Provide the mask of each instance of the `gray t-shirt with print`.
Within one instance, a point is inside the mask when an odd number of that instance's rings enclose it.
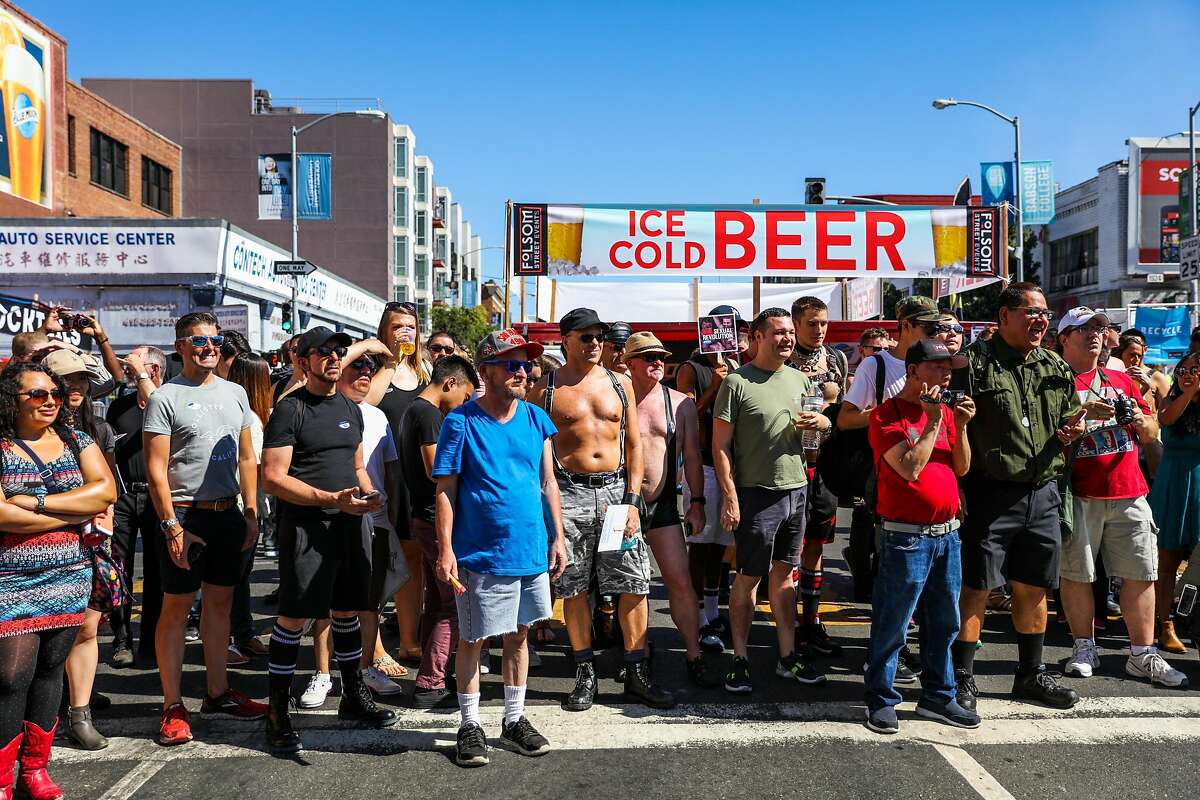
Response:
[[[241,386],[214,376],[209,384],[199,385],[179,375],[159,387],[149,398],[144,415],[143,432],[171,436],[168,466],[168,480],[173,501],[203,501],[235,497],[239,494],[238,451],[240,431],[252,425],[252,413],[245,390]]]

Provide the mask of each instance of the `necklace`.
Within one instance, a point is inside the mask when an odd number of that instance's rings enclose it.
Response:
[[[796,356],[796,365],[802,373],[809,374],[817,372],[817,365],[822,353],[822,349],[818,348],[810,351],[797,344],[795,348]]]

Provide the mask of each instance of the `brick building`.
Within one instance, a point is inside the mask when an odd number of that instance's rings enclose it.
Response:
[[[0,1],[0,68],[6,56],[30,78],[32,102],[21,131],[11,130],[11,101],[6,101],[0,121],[4,152],[0,158],[0,217],[170,217],[179,215],[181,147],[93,93],[67,79],[67,45],[63,38],[18,8]],[[9,166],[16,163],[37,164],[38,179],[22,191]],[[25,53],[3,50],[7,44]],[[33,143],[33,150],[15,150]]]

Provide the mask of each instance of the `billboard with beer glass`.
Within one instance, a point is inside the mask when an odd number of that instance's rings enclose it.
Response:
[[[819,206],[569,205],[514,203],[510,260],[516,275],[542,275],[554,278],[671,277],[722,277],[783,276],[800,278],[909,277],[1002,277],[1006,272],[1004,220],[996,207]]]
[[[2,102],[0,161],[0,190],[47,207],[51,206],[50,185],[46,173],[52,100],[49,41],[27,25],[0,8],[0,98]]]

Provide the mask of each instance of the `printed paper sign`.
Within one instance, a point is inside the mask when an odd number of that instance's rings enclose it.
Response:
[[[699,348],[702,353],[738,352],[735,315],[702,315],[698,320],[698,332]]]

